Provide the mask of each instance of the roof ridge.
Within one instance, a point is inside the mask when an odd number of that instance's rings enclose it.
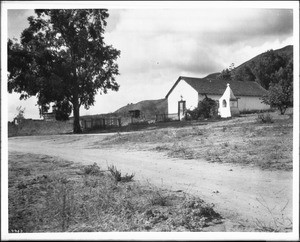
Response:
[[[260,84],[254,81],[245,81],[227,80],[218,78],[215,76],[210,77],[210,75],[207,76],[203,78],[200,78],[183,76],[179,76],[179,77],[166,96],[167,98],[180,81],[183,80],[199,93],[222,95],[226,88],[226,84],[229,83],[231,88],[233,91],[234,95],[241,96],[261,96],[265,95],[266,91]]]
[[[244,80],[246,81],[234,80],[219,79],[217,78],[209,78],[209,80],[220,80],[225,82],[229,82],[244,83],[254,83],[258,85],[263,88],[260,84],[254,81],[248,81]],[[182,78],[186,78],[200,80],[206,80],[208,79],[207,76],[202,78],[193,77],[181,76],[179,77]]]

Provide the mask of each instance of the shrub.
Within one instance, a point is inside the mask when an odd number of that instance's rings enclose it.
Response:
[[[197,120],[199,117],[199,112],[198,108],[196,108],[192,110],[188,109],[186,111],[186,120]]]
[[[215,206],[207,204],[204,201],[198,198],[194,197],[194,198],[187,199],[183,204],[183,216],[180,216],[181,224],[183,226],[190,231],[199,231],[199,227],[200,228],[204,227],[207,223],[217,219],[217,220],[222,218],[220,214],[214,211],[213,207]]]
[[[151,198],[149,199],[152,206],[153,205],[166,206],[170,203],[168,201],[168,197],[167,195],[163,195],[160,191],[157,191],[157,192],[153,194]]]
[[[115,181],[116,182],[128,182],[133,181],[134,174],[132,174],[130,175],[126,173],[125,176],[122,176],[121,171],[120,171],[113,165],[112,165],[108,167],[108,169]]]
[[[214,116],[217,115],[217,102],[211,99],[206,97],[201,101],[200,101],[198,105],[199,113],[203,115],[204,117],[205,118],[209,118]]]
[[[186,112],[187,116],[188,116],[193,120],[204,118],[209,118],[218,116],[217,115],[217,102],[207,97],[206,96],[203,100],[198,103],[198,107],[193,110],[187,110]]]
[[[99,175],[101,173],[100,168],[100,167],[95,163],[92,165],[85,166],[83,170],[84,174],[89,175]]]
[[[272,123],[274,122],[270,114],[268,113],[266,114],[258,114],[257,122],[258,120],[258,122],[267,123]]]

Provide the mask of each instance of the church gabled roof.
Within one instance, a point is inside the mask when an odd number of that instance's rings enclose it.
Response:
[[[175,83],[166,96],[167,98],[179,82],[179,81],[183,80],[196,90],[199,94],[216,95],[222,95],[227,87],[227,83],[229,83],[232,90],[235,96],[253,96],[260,97],[266,94],[268,92],[263,88],[258,83],[249,81],[230,81],[217,78],[217,73],[215,73],[203,78],[196,78],[192,77],[180,76]]]

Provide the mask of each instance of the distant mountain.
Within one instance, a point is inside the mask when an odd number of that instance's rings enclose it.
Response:
[[[167,108],[168,108],[166,99],[160,99],[156,100],[147,100],[141,101],[137,103],[133,104],[133,103],[125,105],[127,106],[122,107],[114,112],[114,114],[118,114],[124,116],[128,115],[129,111],[132,110],[140,110],[145,117],[152,117],[156,115],[156,114],[160,114],[167,113]]]

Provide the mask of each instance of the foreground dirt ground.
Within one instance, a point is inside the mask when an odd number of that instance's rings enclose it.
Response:
[[[19,152],[29,154],[44,154],[83,164],[91,164],[95,162],[104,169],[111,164],[115,165],[124,172],[135,173],[136,180],[176,191],[181,190],[199,196],[208,203],[215,203],[215,210],[228,220],[224,223],[215,227],[215,231],[251,231],[258,227],[279,227],[285,231],[290,231],[292,216],[292,160],[292,123],[284,120],[279,120],[275,126],[271,124],[257,125],[247,125],[256,121],[252,118],[242,118],[219,122],[206,125],[186,128],[142,131],[125,134],[99,134],[38,136],[16,137],[9,138],[9,153]],[[241,155],[238,160],[226,159],[232,157],[236,157],[235,153]],[[244,130],[244,133],[236,132],[236,129]],[[266,140],[273,141],[266,144]],[[242,160],[247,161],[243,165]],[[275,160],[273,165],[271,160]]]

